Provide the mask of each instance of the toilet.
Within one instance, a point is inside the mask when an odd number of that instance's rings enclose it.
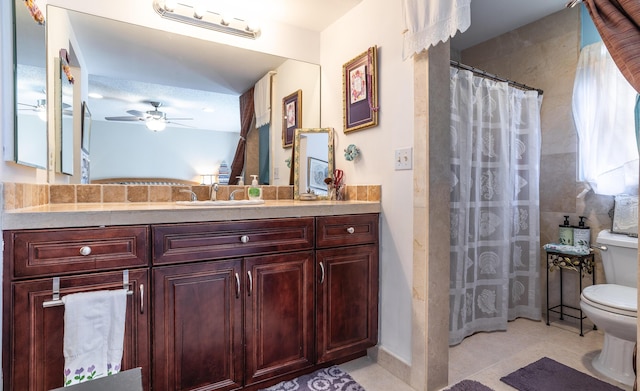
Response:
[[[635,378],[632,362],[637,329],[637,283],[638,239],[625,235],[612,233],[608,230],[604,230],[598,233],[596,242],[600,249],[605,275],[606,283],[589,286],[583,289],[581,295],[580,306],[583,312],[604,334],[604,342],[602,350],[592,361],[595,370],[606,376],[624,384],[633,385]]]

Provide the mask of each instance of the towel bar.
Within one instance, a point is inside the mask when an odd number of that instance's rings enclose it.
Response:
[[[43,308],[47,308],[51,307],[64,305],[63,301],[60,298],[60,277],[53,277],[52,286],[52,300],[46,301],[42,303]],[[126,295],[133,295],[133,291],[130,290],[129,277],[129,270],[123,270],[123,289],[127,290]]]

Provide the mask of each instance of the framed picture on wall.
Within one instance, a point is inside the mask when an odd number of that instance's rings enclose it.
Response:
[[[377,93],[377,45],[369,48],[366,52],[362,53],[343,65],[343,107],[344,129],[345,134],[346,133],[378,125],[378,110],[379,112]]]
[[[282,142],[283,148],[287,148],[292,147],[294,138],[295,128],[302,128],[302,90],[297,90],[297,91],[283,98],[283,119]]]

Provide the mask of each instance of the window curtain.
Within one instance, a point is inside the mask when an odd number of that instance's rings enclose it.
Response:
[[[508,321],[520,317],[537,320],[541,318],[539,272],[540,267],[539,188],[541,135],[540,124],[540,112],[541,98],[536,91],[522,91],[507,84],[476,76],[471,71],[459,70],[452,67],[450,76],[451,96],[451,171],[450,216],[451,224],[449,345],[459,344],[466,336],[482,331],[506,330]]]
[[[254,87],[254,101],[256,121],[255,127],[258,128],[270,123],[271,115],[271,75],[276,72],[269,72],[256,83]]]
[[[253,87],[240,96],[240,109],[241,123],[240,138],[238,144],[231,166],[231,170],[229,178],[229,184],[237,184],[237,178],[235,177],[242,175],[245,160],[246,138],[248,134],[253,127],[255,122],[254,109],[254,87]]]
[[[439,42],[444,42],[455,35],[457,31],[463,32],[467,30],[471,23],[471,11],[470,6],[471,0],[402,0],[404,25],[404,32],[403,61]]]
[[[573,93],[573,116],[579,139],[579,162],[578,179],[587,183],[597,194],[612,195],[637,192],[638,180],[638,151],[635,137],[634,114],[637,94],[620,72],[602,41],[583,47],[578,62]]]
[[[584,0],[585,4],[596,27],[614,61],[624,76],[637,92],[640,92],[640,1],[636,0]]]

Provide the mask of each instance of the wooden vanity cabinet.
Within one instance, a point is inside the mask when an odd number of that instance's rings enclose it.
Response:
[[[378,214],[373,214],[318,217],[316,221],[316,271],[317,275],[316,304],[317,321],[316,325],[317,351],[317,364],[365,354],[366,349],[376,345],[378,338],[378,286],[379,282],[378,269]]]
[[[153,276],[154,285],[153,388],[163,390],[232,390],[252,386],[288,373],[312,367],[314,355],[313,302],[313,218],[300,218],[194,224],[161,225],[153,227],[155,258]],[[165,265],[173,260],[176,265]]]
[[[144,226],[119,228],[6,231],[4,235],[5,244],[4,259],[5,268],[3,298],[3,360],[4,390],[28,391],[45,391],[63,386],[64,370],[63,342],[64,330],[64,305],[43,308],[43,302],[52,300],[53,290],[53,278],[44,275],[58,275],[60,287],[59,291],[60,297],[73,293],[102,290],[123,289],[123,270],[105,271],[113,268],[128,269],[129,289],[133,292],[127,298],[124,345],[122,369],[142,367],[144,388],[149,390],[149,340],[149,300],[145,291],[148,287],[148,268],[139,266],[148,264],[147,248],[148,228]],[[80,255],[80,249],[86,246],[92,247],[92,254]],[[64,274],[67,261],[73,274]]]

